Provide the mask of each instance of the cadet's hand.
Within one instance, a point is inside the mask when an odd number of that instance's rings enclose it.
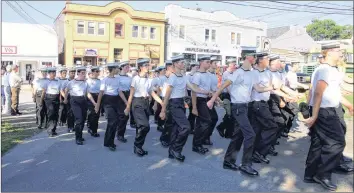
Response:
[[[348,109],[351,116],[353,116],[353,106],[352,104],[350,108],[348,108]]]
[[[130,112],[130,108],[126,107],[125,111],[124,109],[124,113],[127,117],[128,116]]]
[[[192,108],[192,114],[195,114],[193,115],[198,116],[198,110],[196,108]]]
[[[95,112],[98,113],[99,111],[99,107],[96,103],[95,108]]]
[[[315,117],[311,117],[309,118],[304,120],[305,125],[309,128],[311,128],[316,121],[317,118]]]
[[[214,102],[213,103],[210,99],[207,103],[208,108],[211,109],[212,109]]]
[[[283,100],[280,100],[279,106],[281,107],[279,108],[284,108],[286,104],[285,103]]]
[[[165,120],[166,113],[164,112],[166,111],[161,111],[159,117],[160,115],[161,120]]]

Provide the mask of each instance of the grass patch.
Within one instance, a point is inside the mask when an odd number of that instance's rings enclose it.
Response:
[[[29,126],[26,128],[13,127],[12,124],[3,121],[1,125],[1,154],[3,155],[10,149],[16,145],[22,143],[24,139],[28,138],[42,131],[42,130],[37,129],[35,126],[31,127]]]

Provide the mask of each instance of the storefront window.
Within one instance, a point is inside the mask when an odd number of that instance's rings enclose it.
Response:
[[[98,65],[101,65],[106,64],[107,59],[105,58],[99,58],[98,61]]]
[[[42,62],[42,66],[51,67],[52,67],[52,62]]]
[[[8,65],[13,65],[13,61],[1,61],[1,67],[6,67]]]
[[[75,56],[73,63],[73,65],[76,65],[77,63],[78,62],[82,64],[82,58],[76,57]]]

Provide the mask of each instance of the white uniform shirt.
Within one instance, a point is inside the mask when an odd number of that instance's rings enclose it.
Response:
[[[9,77],[10,73],[6,72],[5,72],[3,76],[2,74],[2,80],[1,85],[4,86],[10,86],[9,81]]]
[[[159,79],[159,86],[161,90],[160,95],[160,97],[164,97],[165,95],[165,91],[163,91],[164,87],[164,86],[166,83],[168,79],[168,78],[165,74],[164,76],[160,76]]]
[[[230,91],[231,103],[247,103],[251,101],[251,95],[253,87],[254,84],[257,79],[257,77],[253,77],[257,74],[250,70],[245,70],[241,68],[232,74],[233,75],[228,76],[228,80],[229,80],[233,83],[229,86],[231,87]]]
[[[211,85],[211,90],[212,92],[216,92],[218,87],[217,88],[218,84],[218,78],[216,74],[217,73],[213,73],[209,72],[210,78],[212,82]]]
[[[222,83],[220,84],[224,84],[225,80],[228,80],[230,78],[227,78],[235,72],[230,72],[226,70],[222,75]],[[227,88],[223,90],[224,93],[229,91],[228,90]]]
[[[126,75],[120,75],[119,78],[119,91],[129,91],[131,86],[132,78],[130,76]]]
[[[153,80],[145,77],[141,77],[138,75],[136,75],[132,80],[131,87],[135,88],[134,97],[148,97],[151,89],[151,81]]]
[[[88,86],[88,93],[94,93],[98,94],[100,92],[101,80],[99,79],[88,78],[86,82],[87,82]]]
[[[286,80],[286,86],[287,86],[292,89],[296,89],[297,87],[297,74],[294,72],[290,71],[287,73]]]
[[[271,71],[266,70],[260,71],[257,69],[252,70],[252,71],[254,79],[254,84],[257,84],[262,87],[268,87],[270,82],[272,81],[272,76],[270,72]],[[270,96],[270,91],[260,93],[258,92],[254,89],[252,89],[251,97],[251,101],[259,101],[263,100],[264,101],[268,101]]]
[[[165,97],[166,92],[168,84],[168,81],[169,77],[165,76],[165,80],[162,84],[161,89],[160,97]]]
[[[192,83],[196,85],[201,89],[205,91],[211,91],[211,89],[212,81],[210,77],[210,73],[208,72],[201,72],[197,71],[193,76],[191,84]],[[198,97],[207,98],[208,96],[209,95],[198,93],[195,95]]]
[[[191,83],[194,73],[190,72],[187,72],[186,75],[187,80],[190,84]],[[187,87],[187,90],[191,90],[191,89]]]
[[[56,95],[54,94],[59,94],[61,89],[62,89],[61,86],[61,85],[58,80],[59,79],[55,79],[51,80],[49,78],[45,85],[46,93],[47,94],[51,94]]]
[[[105,95],[116,96],[118,96],[119,92],[119,83],[120,85],[119,77],[105,77],[101,82],[100,90],[103,91]]]
[[[88,85],[86,81],[82,80],[78,80],[74,79],[68,83],[67,88],[71,96],[86,96]]]
[[[328,84],[323,94],[321,103],[320,107],[322,108],[331,107],[337,107],[340,103],[342,95],[341,92],[341,84],[343,80],[343,73],[342,73],[335,67],[330,66],[327,64],[323,64],[319,67],[318,67],[316,72],[314,75],[313,80],[312,95],[310,101],[310,106],[313,106],[314,102],[314,94],[316,90],[317,82],[321,80],[327,83]]]
[[[186,93],[187,77],[185,76],[177,76],[177,75],[173,73],[173,75],[172,73],[168,79],[167,84],[168,85],[173,87],[172,90],[170,98],[172,99],[175,98],[181,98],[185,97]]]
[[[46,78],[37,78],[33,83],[34,90],[37,92],[40,91],[42,91],[45,87],[47,83],[48,79]]]

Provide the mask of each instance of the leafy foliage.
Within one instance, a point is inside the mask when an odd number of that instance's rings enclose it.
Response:
[[[306,27],[307,32],[315,41],[328,40],[346,39],[350,39],[352,37],[353,33],[353,26],[351,25],[347,25],[343,26],[339,25],[334,21],[330,19],[320,20],[316,19],[312,21],[312,23],[307,26]]]

